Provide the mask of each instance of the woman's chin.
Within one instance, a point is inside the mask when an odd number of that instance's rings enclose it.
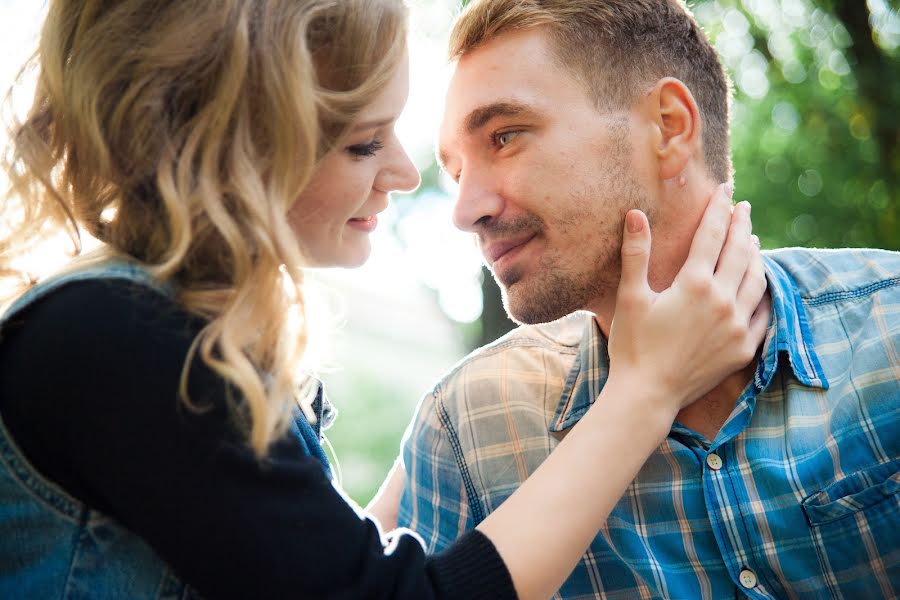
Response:
[[[371,246],[367,242],[364,247],[346,248],[335,248],[333,252],[308,255],[306,268],[337,268],[354,269],[363,266],[367,261],[371,253]]]
[[[353,259],[346,261],[342,264],[336,265],[342,268],[353,269],[358,268],[364,265],[367,261],[369,257],[370,252],[367,252]]]

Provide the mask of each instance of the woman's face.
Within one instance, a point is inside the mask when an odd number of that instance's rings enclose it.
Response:
[[[308,261],[306,266],[323,267],[335,266],[354,267],[364,264],[370,253],[369,235],[377,226],[377,214],[388,208],[390,191],[413,191],[420,182],[419,174],[396,137],[394,125],[407,100],[409,88],[408,58],[405,57],[388,85],[360,114],[345,143],[323,158],[318,164],[310,182],[288,212],[288,220],[298,238],[301,250]]]

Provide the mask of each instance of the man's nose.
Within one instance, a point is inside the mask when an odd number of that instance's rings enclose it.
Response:
[[[459,183],[458,194],[453,213],[453,220],[456,227],[464,231],[471,232],[475,231],[475,224],[485,218],[490,219],[498,216],[503,211],[503,200],[496,186],[487,173],[481,173],[471,170],[461,173]]]

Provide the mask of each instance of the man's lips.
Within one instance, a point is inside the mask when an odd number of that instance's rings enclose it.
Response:
[[[491,266],[500,259],[514,250],[523,246],[533,239],[537,235],[533,233],[526,236],[517,238],[510,240],[504,240],[490,243],[483,246],[483,253]]]

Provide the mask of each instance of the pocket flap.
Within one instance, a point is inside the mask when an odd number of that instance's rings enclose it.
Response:
[[[802,506],[809,522],[813,526],[843,518],[876,504],[896,494],[900,489],[900,458],[895,460],[858,471],[831,484],[822,490],[811,495],[803,501]]]

